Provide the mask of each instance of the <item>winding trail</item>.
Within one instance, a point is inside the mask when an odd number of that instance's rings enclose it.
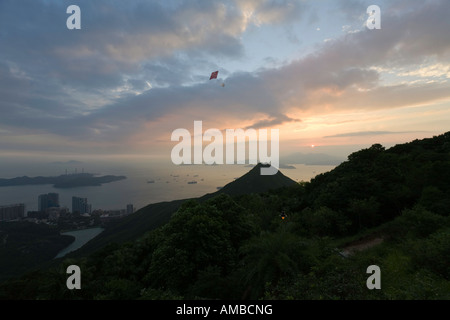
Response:
[[[375,238],[371,238],[360,240],[355,241],[351,243],[345,247],[341,249],[339,253],[344,257],[348,257],[356,253],[357,252],[362,251],[375,246],[382,243],[385,239],[381,237],[377,237]]]

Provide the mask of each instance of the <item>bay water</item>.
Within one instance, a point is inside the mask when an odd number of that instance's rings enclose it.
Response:
[[[36,211],[38,207],[38,196],[47,193],[59,193],[60,206],[71,209],[72,196],[87,198],[93,209],[114,210],[125,209],[128,204],[132,204],[136,210],[153,203],[198,197],[208,193],[212,193],[251,170],[249,165],[185,165],[177,166],[166,162],[150,161],[85,161],[50,162],[40,161],[9,161],[0,158],[0,178],[12,178],[26,175],[30,177],[41,176],[56,176],[67,173],[86,172],[102,175],[125,175],[127,179],[122,180],[97,186],[70,188],[55,188],[51,185],[35,185],[0,187],[0,206],[21,203],[25,203],[25,211]],[[335,166],[311,166],[294,164],[295,169],[280,169],[282,173],[295,181],[308,181],[318,174],[332,170]]]

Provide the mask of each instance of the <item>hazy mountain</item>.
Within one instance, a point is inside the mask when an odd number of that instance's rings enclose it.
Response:
[[[216,194],[223,193],[231,195],[239,195],[253,193],[260,193],[265,192],[271,189],[277,189],[283,187],[291,186],[296,184],[296,182],[282,174],[280,170],[274,175],[261,175],[260,171],[263,166],[268,167],[261,164],[254,167],[247,173],[241,177],[230,183],[226,185],[218,191],[217,190]]]
[[[49,164],[58,165],[80,165],[84,163],[82,161],[74,160],[70,160],[68,161],[58,161],[52,162]]]
[[[81,173],[79,174],[62,175],[54,177],[28,177],[26,176],[9,179],[0,179],[0,187],[5,186],[39,185],[52,184],[56,188],[70,188],[86,186],[100,186],[103,184],[125,179],[125,176],[115,176],[111,175],[96,177],[92,174],[88,173]]]

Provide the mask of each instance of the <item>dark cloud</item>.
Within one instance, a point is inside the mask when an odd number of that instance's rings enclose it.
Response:
[[[162,2],[132,1],[70,1],[49,2],[24,0],[19,2],[6,0],[1,4],[0,29],[9,31],[1,33],[0,42],[2,49],[0,58],[14,61],[33,77],[49,78],[57,80],[67,86],[85,90],[114,88],[124,84],[123,74],[134,74],[140,72],[140,65],[147,61],[172,57],[179,51],[185,51],[188,55],[192,50],[195,55],[208,54],[237,57],[242,54],[242,45],[238,39],[239,33],[240,15],[228,13],[222,16],[220,3],[216,1],[206,2],[197,5],[188,1],[177,7],[163,7]],[[65,27],[67,16],[64,10],[70,4],[80,5],[82,16],[82,30],[70,31]]]
[[[382,84],[381,69],[406,68],[433,60],[445,63],[450,63],[450,2],[446,0],[414,1],[398,1],[383,9],[382,30],[370,31],[365,29],[319,45],[312,54],[284,65],[251,73],[221,71],[219,81],[207,81],[208,73],[220,68],[220,59],[239,59],[245,52],[242,35],[249,24],[287,24],[302,16],[303,2],[297,1],[174,1],[162,2],[140,1],[22,1],[2,0],[0,4],[0,125],[14,131],[26,130],[44,132],[76,140],[110,142],[122,140],[142,130],[145,124],[154,124],[169,116],[182,116],[184,121],[226,119],[247,120],[253,128],[276,126],[288,122],[301,121],[289,117],[290,111],[329,112],[352,109],[374,109],[400,107],[413,103],[423,103],[450,97],[449,84]],[[70,31],[65,28],[66,17],[65,8],[71,4],[78,4],[82,9],[82,30]],[[367,1],[340,1],[341,9],[353,18],[365,12]],[[251,17],[244,15],[244,9],[252,13]],[[219,85],[223,79],[225,87]]]
[[[43,84],[23,73],[13,65],[8,65],[0,61],[0,111],[1,113],[0,124],[11,128],[16,127],[19,133],[25,130],[35,130],[46,131],[49,125],[55,121],[71,118],[77,115],[77,109],[84,104],[62,91],[56,90],[55,92],[55,87],[47,83]]]
[[[301,120],[291,118],[283,114],[281,114],[269,119],[267,119],[261,120],[247,127],[246,129],[252,128],[257,129],[262,128],[266,128],[275,127],[287,122],[301,122]]]

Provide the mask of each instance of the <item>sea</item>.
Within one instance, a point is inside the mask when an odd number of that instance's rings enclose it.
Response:
[[[25,176],[33,177],[40,176],[57,176],[64,174],[87,172],[102,175],[125,175],[127,179],[122,180],[97,186],[70,188],[55,188],[51,185],[36,185],[0,187],[0,206],[21,203],[25,204],[25,211],[37,211],[39,195],[49,193],[59,193],[60,206],[71,209],[72,196],[87,198],[93,210],[99,209],[106,210],[118,210],[125,209],[128,204],[132,204],[136,210],[153,203],[198,197],[211,193],[240,177],[252,169],[249,165],[177,165],[156,159],[129,160],[125,159],[92,159],[60,161],[51,161],[47,159],[17,159],[2,157],[0,161],[0,178],[11,178]],[[280,169],[282,173],[295,181],[308,181],[318,174],[332,170],[336,166],[316,166],[297,164],[292,164],[296,168]]]
[[[76,237],[75,238],[74,242],[73,242],[65,248],[60,251],[55,257],[54,259],[60,258],[65,256],[67,254],[80,248],[90,240],[92,239],[102,232],[105,229],[98,227],[94,228],[92,228],[80,230],[71,231],[63,233],[60,234],[65,235],[70,235],[74,237]]]

